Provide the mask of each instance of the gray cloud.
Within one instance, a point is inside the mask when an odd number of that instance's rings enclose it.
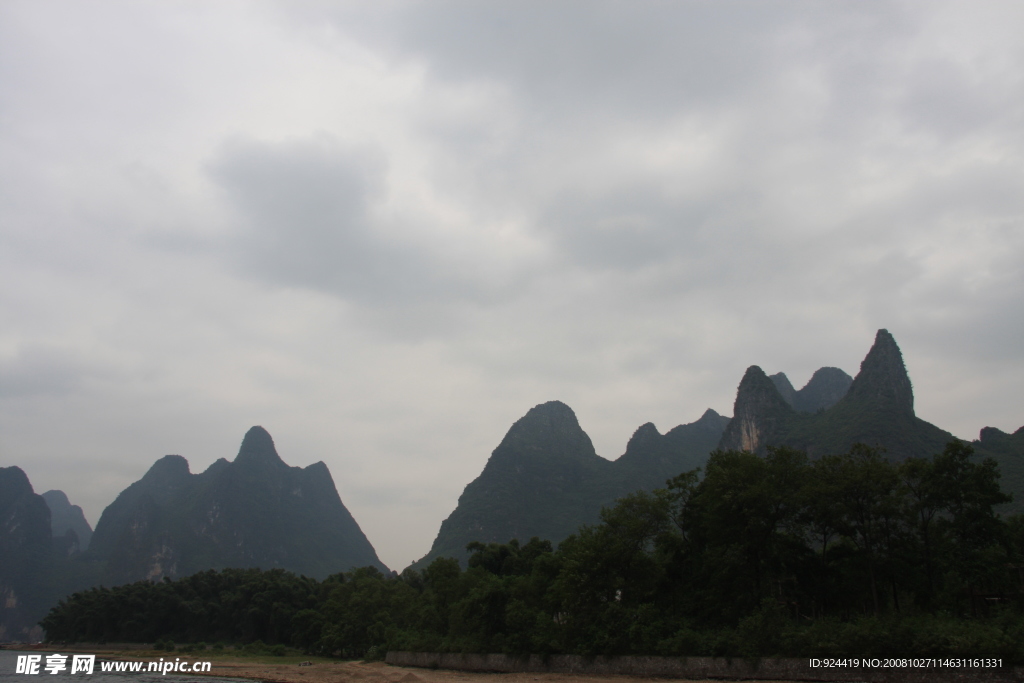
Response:
[[[225,194],[236,216],[228,238],[215,242],[215,249],[238,267],[246,277],[287,286],[303,287],[331,294],[357,306],[368,319],[376,319],[382,328],[428,330],[442,318],[449,322],[454,305],[487,303],[511,295],[510,283],[494,281],[472,267],[473,254],[460,254],[451,249],[454,238],[409,235],[409,231],[392,230],[395,221],[381,216],[387,209],[386,164],[379,150],[345,148],[329,135],[317,135],[300,141],[274,144],[234,139],[210,166],[210,175]]]
[[[0,360],[0,399],[17,399],[38,398],[44,396],[62,396],[79,388],[84,378],[96,374],[96,369],[91,367],[73,352],[42,345],[36,345],[24,348],[11,358]]]
[[[223,188],[240,219],[234,237],[225,247],[237,257],[251,275],[289,285],[301,285],[338,291],[343,294],[371,296],[400,286],[402,266],[412,262],[399,246],[391,246],[375,235],[367,217],[375,188],[379,192],[381,163],[370,154],[340,149],[327,137],[299,143],[274,145],[238,140],[231,142],[211,168],[212,177]]]
[[[454,2],[431,6],[417,5],[398,22],[397,48],[422,53],[440,76],[461,79],[496,79],[530,95],[533,101],[575,118],[619,109],[648,118],[671,113],[692,103],[726,103],[737,93],[756,85],[764,70],[772,66],[763,60],[778,29],[793,23],[802,13],[769,3],[749,4],[723,3],[693,5],[648,4],[640,11],[615,3],[578,4],[537,2],[482,5],[468,2]]]
[[[1024,48],[1016,35],[1023,13],[1016,4],[818,3],[274,3],[172,7],[139,14],[112,0],[98,14],[69,4],[7,3],[0,10],[0,286],[3,464],[48,463],[30,474],[39,490],[88,481],[87,510],[93,520],[120,488],[168,451],[186,455],[197,469],[233,452],[246,427],[263,423],[294,465],[325,459],[353,512],[389,565],[400,566],[426,551],[435,529],[511,423],[537,402],[560,398],[574,407],[602,455],[616,457],[636,426],[651,419],[663,429],[697,418],[707,406],[728,413],[742,371],[753,362],[803,382],[822,364],[855,371],[878,327],[893,330],[910,367],[922,416],[967,437],[985,425],[1020,427],[1018,388],[1024,374],[1020,302],[1024,297],[1024,201],[1018,188],[1024,169]]]

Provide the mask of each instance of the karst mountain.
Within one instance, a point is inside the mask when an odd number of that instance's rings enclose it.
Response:
[[[186,576],[206,569],[258,567],[265,569],[280,568],[319,579],[357,567],[372,566],[388,571],[340,498],[327,466],[321,461],[304,468],[288,466],[278,454],[269,432],[258,426],[247,431],[235,460],[218,459],[202,473],[192,474],[185,458],[172,454],[159,459],[142,478],[123,491],[103,513],[93,534],[88,557],[99,565],[98,572],[107,585],[147,579]]]
[[[612,462],[597,455],[571,408],[557,400],[536,406],[515,423],[491,455],[480,475],[467,485],[454,511],[444,520],[428,554],[412,566],[422,568],[435,557],[452,557],[466,562],[466,545],[472,541],[504,543],[514,538],[524,542],[535,536],[558,543],[583,525],[598,521],[600,510],[629,492],[663,487],[668,478],[703,465],[713,450],[744,450],[763,454],[771,446],[787,446],[806,451],[811,457],[846,452],[857,442],[878,448],[892,461],[939,454],[954,435],[915,416],[912,384],[894,336],[884,329],[879,331],[855,378],[836,367],[821,367],[799,391],[782,371],[769,377],[758,365],[748,368],[738,387],[731,419],[709,410],[696,422],[674,428],[662,436],[650,422],[637,429],[622,456]],[[1024,427],[1011,435],[987,427],[973,444],[978,458],[994,457],[1002,468],[1004,490],[1016,493],[1014,502],[1003,508],[1006,512],[1024,510]]]
[[[192,473],[185,457],[165,455],[106,508],[94,531],[62,491],[35,494],[24,472],[16,467],[0,468],[0,640],[30,640],[36,622],[58,598],[80,588],[186,576],[203,570],[233,567],[280,568],[319,579],[365,565],[388,571],[338,495],[331,473],[322,461],[304,468],[286,465],[267,430],[254,426],[245,436],[235,459],[219,459],[202,473]],[[570,406],[556,400],[537,405],[513,424],[442,524],[428,553],[412,566],[422,568],[437,557],[453,557],[465,564],[469,542],[499,543],[536,537],[559,543],[583,525],[598,522],[601,509],[628,493],[663,487],[669,478],[704,465],[714,449],[763,452],[781,445],[806,451],[811,458],[848,451],[856,442],[878,448],[893,461],[939,454],[954,435],[916,416],[912,384],[895,338],[885,329],[879,330],[855,377],[836,367],[821,367],[799,391],[782,371],[769,376],[758,365],[750,366],[739,382],[731,418],[709,409],[697,420],[661,433],[651,422],[636,428],[622,455],[612,461],[599,456]],[[987,426],[972,443],[977,458],[994,457],[1002,474],[1001,487],[1014,495],[1014,502],[1002,506],[1003,513],[1024,511],[1024,427],[1011,434]]]
[[[570,407],[556,400],[533,407],[511,427],[489,458],[482,473],[466,487],[455,510],[444,522],[428,554],[413,565],[421,568],[437,557],[455,557],[464,563],[467,558],[466,545],[473,541],[505,543],[514,538],[525,542],[535,536],[557,543],[576,531],[581,524],[597,523],[601,508],[634,491],[663,487],[667,478],[701,465],[719,440],[728,419],[709,409],[697,422],[679,426],[662,435],[651,422],[636,429],[623,455],[613,462],[599,456]]]

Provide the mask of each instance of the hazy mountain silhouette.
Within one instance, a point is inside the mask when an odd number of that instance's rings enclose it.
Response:
[[[38,639],[41,630],[35,625],[45,614],[54,600],[52,585],[53,556],[50,511],[41,495],[35,494],[26,474],[18,467],[0,468],[0,641],[18,640],[25,641]]]
[[[798,412],[812,413],[829,408],[837,403],[848,391],[854,379],[841,369],[832,367],[824,367],[817,370],[803,388],[796,391],[785,373],[780,372],[769,377],[775,385],[785,401]]]
[[[1017,514],[1024,513],[1024,426],[1009,434],[992,427],[985,427],[980,432],[979,439],[971,442],[978,458],[991,457],[998,463],[1001,475],[1000,485],[1003,490],[1013,495],[1013,501],[1000,507],[1003,514]]]
[[[59,490],[36,495],[21,469],[0,467],[0,639],[23,638],[56,597],[87,586],[184,576],[203,570],[231,567],[282,568],[317,578],[367,565],[387,570],[341,500],[326,465],[321,462],[305,468],[289,467],[280,457],[268,432],[255,426],[245,436],[235,460],[220,459],[200,474],[192,474],[185,459],[175,454],[161,458],[105,510],[93,534],[80,510]],[[600,458],[570,407],[556,400],[536,406],[514,423],[492,454],[479,476],[467,485],[451,515],[443,521],[429,553],[413,566],[423,568],[432,558],[447,556],[467,560],[466,544],[475,541],[503,543],[537,536],[558,543],[583,525],[598,522],[600,509],[631,492],[662,487],[668,478],[703,465],[714,448],[765,452],[770,445],[789,446],[807,451],[812,457],[848,451],[855,442],[880,447],[893,460],[938,454],[953,435],[915,416],[913,389],[898,345],[888,331],[880,329],[855,378],[835,367],[820,368],[798,392],[783,372],[768,377],[757,365],[748,368],[738,386],[732,419],[708,409],[699,420],[662,433],[650,422],[637,428],[618,460]],[[994,457],[1001,466],[1003,488],[1016,496],[1004,511],[1024,511],[1024,427],[1011,434],[987,426],[973,444],[978,458]]]
[[[738,388],[733,417],[723,435],[719,448],[763,452],[770,445],[790,446],[805,450],[812,456],[847,451],[855,442],[883,448],[890,459],[901,460],[911,456],[928,456],[942,451],[946,443],[954,438],[951,434],[917,417],[914,412],[912,387],[899,348],[891,335],[884,329],[878,331],[874,343],[845,394],[832,405],[811,414],[798,412],[778,389],[779,380],[771,381],[757,365],[749,367]],[[814,375],[823,377],[813,396],[833,396],[843,382],[840,370],[823,368]]]
[[[185,576],[202,570],[230,567],[281,568],[321,579],[331,574],[369,565],[388,571],[340,499],[328,468],[322,461],[304,468],[289,467],[278,455],[271,437],[262,427],[254,427],[246,434],[235,461],[218,460],[201,474],[192,474],[185,458],[174,454],[159,459],[141,479],[124,490],[104,512],[93,535],[88,558],[98,565],[104,584],[113,585],[144,579]]]
[[[41,494],[51,513],[51,529],[54,540],[64,546],[60,549],[67,555],[73,555],[87,550],[93,533],[92,528],[88,523],[80,506],[72,505],[65,494],[59,490],[51,490]]]
[[[429,553],[413,566],[422,567],[434,558],[449,556],[465,561],[467,543],[474,541],[505,543],[514,538],[525,541],[534,536],[557,543],[574,532],[583,524],[598,522],[600,509],[632,491],[663,487],[667,478],[701,465],[718,441],[727,420],[710,409],[696,422],[677,427],[662,436],[651,422],[638,428],[627,446],[626,453],[613,462],[596,455],[590,439],[581,428],[573,411],[564,403],[553,401],[534,407],[513,425],[490,457],[481,474],[466,487],[455,510],[443,523]]]
[[[513,538],[525,541],[534,535],[558,543],[583,524],[597,522],[601,507],[634,490],[662,487],[666,479],[704,464],[713,448],[764,453],[770,445],[789,446],[804,450],[812,457],[848,451],[856,442],[883,449],[889,459],[900,460],[913,456],[928,457],[942,451],[953,435],[915,416],[913,390],[899,347],[889,331],[881,329],[854,379],[835,366],[819,368],[804,387],[797,392],[783,372],[768,377],[757,365],[748,368],[739,385],[731,420],[709,410],[698,422],[675,428],[662,436],[650,422],[637,429],[622,456],[613,462],[598,456],[569,406],[557,401],[538,405],[512,426],[479,475],[465,489],[454,511],[442,524],[429,553],[412,566],[423,567],[434,557],[449,556],[465,561],[467,543],[475,541],[504,543]],[[1004,472],[1004,489],[1024,493],[1024,431],[1009,435],[988,427],[975,444],[979,457],[996,456]]]

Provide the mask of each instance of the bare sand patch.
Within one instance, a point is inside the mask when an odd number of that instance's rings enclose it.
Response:
[[[218,666],[215,662],[211,675],[254,679],[279,683],[345,683],[349,681],[359,681],[363,683],[664,683],[665,679],[644,678],[625,676],[589,676],[548,673],[484,673],[455,671],[439,669],[411,669],[388,665],[382,662],[315,662],[311,665],[300,667],[296,664],[258,665],[239,661]],[[670,679],[682,683],[690,683],[693,679]],[[777,681],[771,683],[787,683]]]
[[[192,661],[210,661],[212,665],[209,674],[179,673],[173,675],[191,677],[209,676],[246,679],[271,683],[661,683],[669,680],[685,683],[696,683],[695,679],[667,679],[616,675],[611,676],[580,675],[556,673],[487,673],[391,666],[381,661],[343,661],[320,658],[253,656],[221,653],[209,650],[190,653],[155,651],[142,648],[147,646],[120,646],[79,644],[71,645],[46,644],[24,647],[28,649],[53,652],[84,652],[96,654],[99,658],[130,661],[150,661],[175,658]],[[797,683],[775,680],[770,683]],[[765,681],[751,681],[746,683],[769,683]]]

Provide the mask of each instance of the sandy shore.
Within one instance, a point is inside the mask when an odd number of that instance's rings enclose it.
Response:
[[[566,674],[494,673],[476,673],[435,669],[408,668],[391,666],[381,662],[316,662],[309,666],[299,666],[295,664],[256,664],[239,661],[235,663],[226,662],[220,667],[216,662],[211,673],[215,675],[254,679],[284,683],[642,683],[664,683],[665,679],[640,678],[625,676],[581,676]],[[683,683],[689,683],[688,679],[671,679]],[[775,681],[771,683],[786,683]]]
[[[84,652],[95,654],[100,658],[127,661],[152,661],[176,658],[191,661],[210,661],[212,665],[209,674],[173,674],[179,676],[208,676],[249,679],[271,683],[664,683],[665,679],[646,678],[627,676],[602,676],[544,673],[481,673],[445,670],[398,667],[379,662],[345,661],[317,658],[227,655],[209,651],[187,653],[144,650],[137,646],[130,649],[111,649],[107,646],[84,645],[64,646],[50,644],[45,646],[33,646],[27,649],[50,652]],[[691,683],[691,679],[670,679],[682,683]],[[771,683],[787,683],[782,680]]]

